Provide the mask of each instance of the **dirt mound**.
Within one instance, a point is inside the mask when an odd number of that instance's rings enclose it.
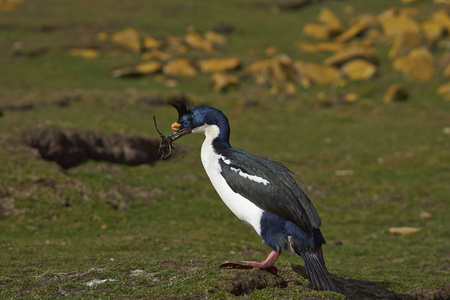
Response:
[[[228,273],[221,274],[218,279],[220,280],[220,284],[216,287],[219,290],[225,291],[237,296],[245,294],[249,294],[255,290],[259,290],[270,287],[279,288],[283,288],[287,287],[288,283],[279,276],[260,269],[252,269],[248,270],[241,269],[237,270],[232,270]]]
[[[87,132],[75,129],[71,129],[54,127],[46,127],[26,136],[27,144],[32,147],[38,149],[39,153],[42,158],[50,161],[54,161],[64,169],[74,167],[89,159],[129,165],[137,165],[155,162],[159,157],[159,151],[160,138],[144,137],[132,135],[113,134],[93,132]],[[186,152],[180,145],[177,150],[178,154]]]

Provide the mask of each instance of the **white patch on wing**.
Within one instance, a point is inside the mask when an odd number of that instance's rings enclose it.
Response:
[[[230,160],[225,158],[224,156],[220,155],[218,155],[219,159],[221,159],[225,164],[230,165],[231,163],[231,161]]]
[[[205,125],[194,131],[200,133],[204,133],[206,137],[203,143],[201,151],[201,160],[207,174],[212,184],[223,201],[232,212],[242,221],[254,228],[256,232],[260,235],[261,230],[260,223],[261,218],[264,211],[247,199],[232,190],[227,183],[221,173],[221,167],[219,161],[221,158],[226,164],[230,164],[231,162],[215,152],[211,142],[220,134],[219,126],[213,125]]]
[[[268,183],[270,182],[265,179],[255,175],[251,175],[242,171],[241,169],[231,167],[231,171],[232,170],[236,172],[241,176],[245,178],[249,179],[258,183],[261,183],[265,185],[270,184]]]

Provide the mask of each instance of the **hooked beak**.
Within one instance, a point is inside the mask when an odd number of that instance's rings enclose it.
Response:
[[[168,136],[167,136],[166,140],[167,140],[171,143],[185,135],[190,134],[192,131],[191,126],[185,127],[184,127],[180,124],[176,122],[172,124],[172,128],[173,132]]]

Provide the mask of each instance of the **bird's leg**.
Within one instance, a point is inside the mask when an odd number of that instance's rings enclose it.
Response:
[[[262,262],[248,261],[230,262],[228,261],[220,265],[220,268],[228,267],[237,268],[258,268],[266,270],[274,274],[276,274],[278,270],[275,266],[273,266],[279,255],[279,254],[276,250],[272,250],[266,259]]]

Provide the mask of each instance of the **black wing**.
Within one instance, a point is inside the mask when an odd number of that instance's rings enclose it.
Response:
[[[248,199],[261,209],[274,214],[297,225],[303,230],[307,232],[311,232],[313,228],[319,228],[321,221],[317,212],[310,200],[298,185],[294,177],[296,175],[281,163],[263,158],[254,156],[240,150],[234,149],[224,149],[222,153],[226,159],[220,159],[221,170],[222,174],[232,190],[237,193]]]

